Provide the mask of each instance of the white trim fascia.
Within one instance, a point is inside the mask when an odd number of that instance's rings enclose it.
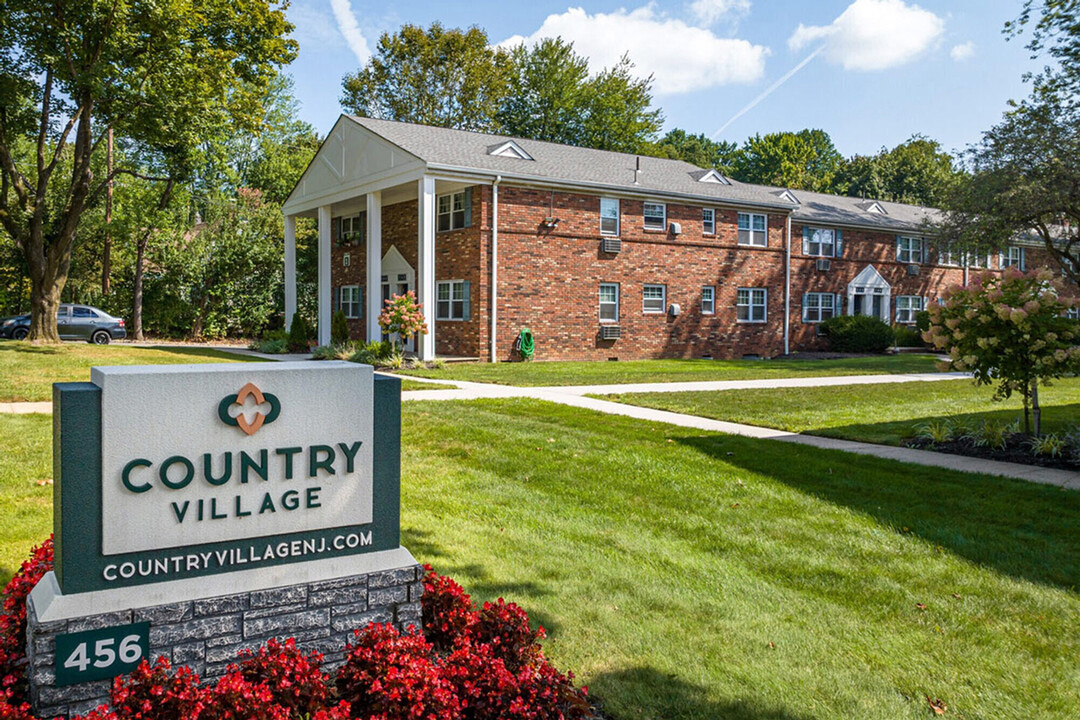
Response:
[[[298,215],[310,212],[323,205],[329,205],[363,196],[369,192],[380,191],[418,181],[425,175],[425,167],[421,165],[416,167],[408,167],[404,169],[382,177],[366,178],[353,184],[343,186],[331,193],[326,193],[289,204],[288,202],[283,206],[282,211],[284,215]]]

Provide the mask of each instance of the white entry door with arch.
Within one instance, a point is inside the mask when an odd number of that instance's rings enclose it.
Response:
[[[384,303],[394,295],[402,295],[411,290],[415,291],[415,270],[405,259],[395,246],[391,246],[382,258],[381,268],[382,272],[381,279],[382,286],[381,297]],[[412,336],[405,339],[404,348],[406,352],[415,352],[415,340]],[[384,334],[382,340],[396,340],[396,336]]]
[[[849,284],[847,288],[847,315],[867,315],[879,318],[884,322],[889,323],[890,319],[891,297],[891,286],[872,265],[867,265]]]

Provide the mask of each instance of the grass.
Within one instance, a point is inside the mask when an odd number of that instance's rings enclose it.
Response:
[[[197,346],[146,347],[115,344],[103,346],[80,343],[65,343],[61,345],[34,345],[27,342],[0,341],[0,402],[25,402],[52,401],[52,383],[70,381],[90,381],[90,367],[109,365],[143,365],[258,361],[257,359]]]
[[[453,389],[452,386],[436,383],[424,382],[408,378],[401,378],[401,390],[404,392],[418,390],[436,390]]]
[[[993,387],[977,387],[971,380],[961,380],[854,386],[768,389],[715,392],[641,393],[603,396],[607,399],[636,405],[734,422],[866,442],[900,445],[913,436],[917,427],[934,418],[949,417],[978,423],[984,420],[1010,422],[1022,419],[1022,404],[1019,398],[998,402],[992,401]],[[1065,379],[1040,390],[1043,433],[1065,433],[1080,425],[1080,379]]]
[[[51,416],[36,414],[26,415],[0,414],[0,526],[0,579],[5,583],[27,557],[31,548],[46,538],[52,529],[52,425]]]
[[[412,376],[519,386],[556,386],[653,382],[732,380],[811,376],[938,372],[933,355],[900,355],[828,359],[724,360],[650,360],[610,362],[594,362],[466,363],[448,363],[443,369],[417,369],[398,371]]]
[[[408,403],[403,408],[402,542],[421,561],[457,578],[479,601],[504,597],[522,604],[550,633],[544,648],[561,668],[573,670],[615,720],[634,718],[764,720],[898,720],[933,717],[925,697],[944,700],[950,718],[1074,718],[1080,699],[1075,659],[1080,653],[1080,493],[1009,480],[942,471],[787,444],[716,435],[526,400]],[[47,417],[5,418],[0,447],[13,447],[8,433],[31,434],[29,475],[48,462]],[[5,569],[48,531],[44,509],[37,509],[26,524],[5,523]],[[3,477],[3,498],[46,492],[9,469]]]

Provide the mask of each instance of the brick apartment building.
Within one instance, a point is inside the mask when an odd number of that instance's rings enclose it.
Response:
[[[915,314],[950,285],[965,282],[971,271],[1050,264],[1048,254],[1036,243],[1021,243],[994,257],[961,259],[941,250],[924,233],[934,209],[748,184],[682,162],[462,131],[342,115],[286,203],[286,318],[296,312],[295,217],[317,217],[319,230],[318,342],[328,343],[331,312],[344,310],[354,338],[382,337],[376,318],[389,295],[413,289],[423,304],[429,332],[408,344],[425,360],[436,355],[508,360],[519,331],[528,326],[536,337],[536,359],[609,359],[771,356],[823,347],[819,323],[835,314],[872,314],[892,324],[913,324]]]

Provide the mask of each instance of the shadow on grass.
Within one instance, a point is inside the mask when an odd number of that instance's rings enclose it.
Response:
[[[1003,408],[981,412],[942,413],[881,423],[863,423],[807,429],[807,434],[895,445],[901,445],[915,436],[919,428],[931,422],[947,420],[960,423],[973,429],[978,427],[985,421],[1004,424],[1017,423],[1020,430],[1023,430],[1023,410],[1015,408]],[[1080,403],[1043,406],[1042,411],[1042,430],[1044,434],[1054,433],[1065,434],[1080,426]]]
[[[756,707],[742,701],[719,702],[708,697],[703,688],[649,667],[636,667],[596,675],[591,678],[590,690],[600,700],[619,697],[621,706],[618,717],[662,718],[666,720],[684,719],[735,720],[808,720],[813,716],[793,713],[783,709]],[[606,704],[601,709],[610,714],[616,710]]]
[[[956,472],[807,447],[784,445],[791,452],[768,452],[757,442],[772,445],[779,441],[759,441],[726,437],[722,445],[707,437],[684,437],[678,441],[718,460],[772,478],[802,492],[866,515],[899,533],[912,534],[969,561],[1013,577],[1076,592],[1080,587],[1080,492],[1009,479]]]
[[[58,354],[64,349],[64,345],[45,345],[47,344],[36,345],[23,341],[0,340],[0,353],[5,353],[47,355],[53,355]]]

